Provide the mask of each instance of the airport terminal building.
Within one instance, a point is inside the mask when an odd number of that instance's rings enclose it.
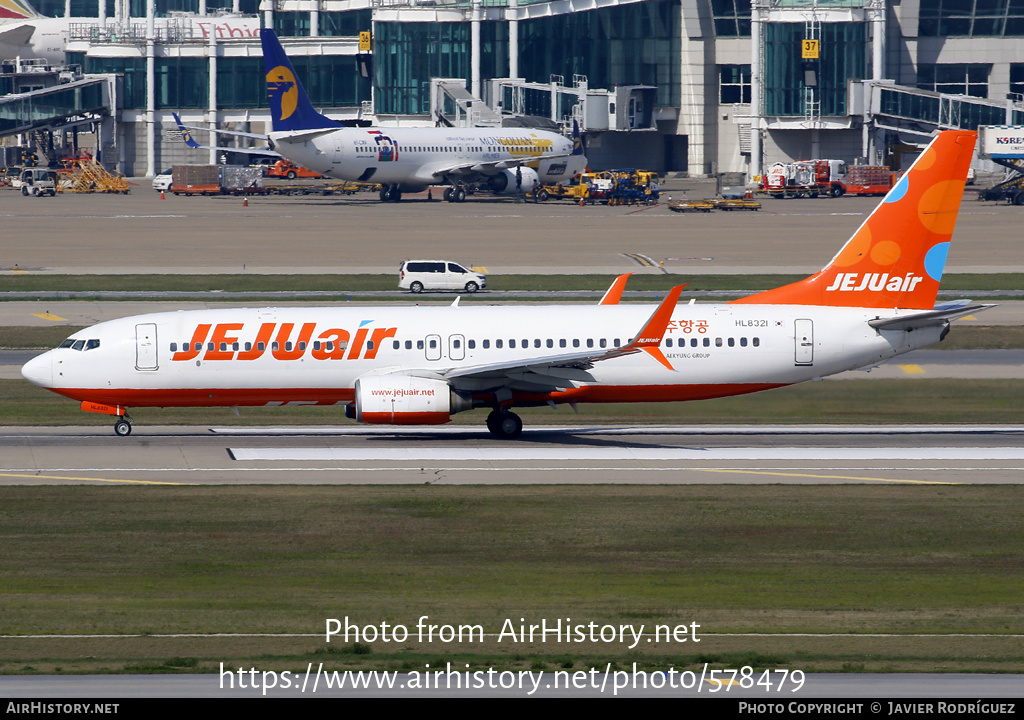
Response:
[[[816,156],[899,166],[902,152],[915,151],[935,128],[1024,123],[1024,0],[614,0],[35,0],[41,15],[70,18],[66,61],[85,75],[54,79],[75,92],[36,83],[30,92],[43,93],[36,103],[24,99],[26,68],[4,60],[0,89],[0,131],[30,134],[92,124],[98,131],[102,162],[129,175],[151,175],[175,163],[209,162],[213,153],[186,148],[170,114],[178,111],[188,124],[261,132],[270,130],[260,44],[252,28],[274,27],[315,106],[333,118],[387,125],[508,124],[533,115],[568,131],[575,120],[584,131],[588,158],[595,169],[628,166],[703,175],[726,171],[758,176],[771,162]],[[248,15],[248,24],[228,20]]]

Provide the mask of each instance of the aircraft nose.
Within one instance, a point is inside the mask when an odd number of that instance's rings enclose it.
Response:
[[[39,386],[47,388],[52,387],[52,352],[48,351],[32,359],[23,366],[21,371],[24,378]]]

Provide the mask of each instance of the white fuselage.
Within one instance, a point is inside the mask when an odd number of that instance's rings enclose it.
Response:
[[[329,177],[346,180],[399,185],[403,190],[415,191],[431,185],[457,181],[480,182],[500,176],[508,169],[514,174],[516,163],[529,158],[542,183],[563,183],[585,169],[586,157],[572,154],[572,141],[556,133],[518,128],[477,129],[441,128],[342,128],[321,132],[271,132],[270,137],[275,149],[291,161]]]
[[[651,315],[652,305],[609,306],[345,307],[200,310],[150,314],[100,323],[75,334],[73,346],[51,350],[28,363],[22,373],[34,383],[79,400],[123,406],[215,406],[352,403],[356,379],[371,374],[393,373],[442,379],[462,369],[506,363],[527,365],[539,359],[626,345]],[[794,383],[870,365],[940,340],[940,326],[912,332],[875,330],[867,322],[879,315],[878,310],[808,306],[707,304],[677,306],[659,348],[675,370],[670,371],[643,352],[595,362],[588,368],[565,370],[563,388],[553,392],[522,369],[449,378],[452,390],[470,396],[506,388],[514,403],[672,401],[735,395]]]

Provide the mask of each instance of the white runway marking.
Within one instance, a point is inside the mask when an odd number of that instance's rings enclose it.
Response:
[[[521,447],[459,448],[396,447],[377,449],[323,448],[230,448],[231,455],[236,461],[253,462],[296,461],[391,462],[453,462],[464,461],[481,462],[526,461],[654,461],[801,460],[819,461],[852,460],[922,460],[945,461],[968,460],[1024,460],[1024,447],[972,447],[890,448],[825,448],[781,447],[755,448],[543,448]]]

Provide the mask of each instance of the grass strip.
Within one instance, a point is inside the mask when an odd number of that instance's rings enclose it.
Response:
[[[0,487],[0,593],[6,634],[137,633],[323,633],[326,618],[350,618],[359,625],[414,625],[423,614],[437,624],[474,624],[497,633],[510,618],[514,625],[566,618],[582,623],[699,624],[703,644],[645,643],[631,651],[615,644],[494,642],[371,644],[364,648],[316,639],[243,639],[211,645],[205,641],[5,641],[0,648],[0,672],[42,672],[111,654],[105,670],[206,672],[259,654],[258,666],[318,654],[328,667],[397,665],[465,657],[471,663],[578,667],[590,662],[732,663],[745,652],[747,664],[818,669],[906,669],[960,662],[974,670],[1003,671],[1024,669],[1018,638],[976,640],[857,637],[866,633],[1024,633],[1024,614],[1020,613],[1021,486],[720,486],[425,486]],[[714,640],[713,632],[847,632],[849,637]]]

